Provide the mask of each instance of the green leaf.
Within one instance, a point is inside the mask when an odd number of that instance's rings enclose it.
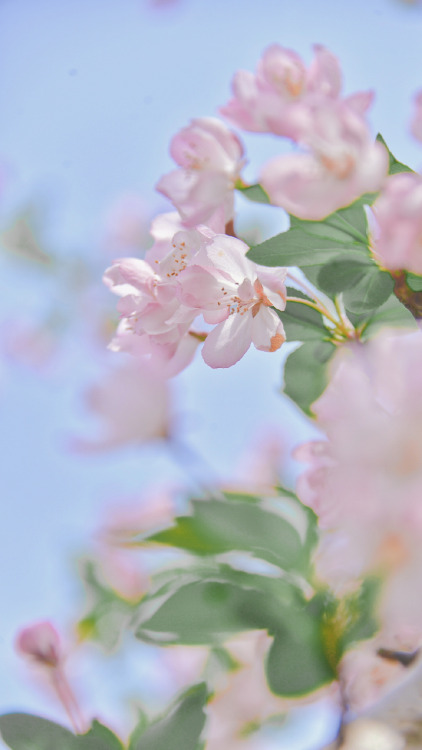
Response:
[[[389,149],[384,139],[380,133],[377,134],[376,140],[384,145],[387,150],[389,158],[389,174],[391,175],[403,172],[414,172],[411,168],[404,164],[398,161]]]
[[[323,322],[321,314],[314,309],[304,304],[296,302],[288,301],[285,311],[276,311],[282,321],[288,341],[310,341],[321,340],[327,337],[329,333]],[[306,300],[309,299],[299,291],[291,287],[287,287],[287,295],[302,298]]]
[[[360,198],[352,204],[330,215],[323,220],[318,222],[299,219],[296,217],[290,216],[291,228],[301,228],[305,231],[338,240],[342,243],[346,243],[354,240],[367,246],[367,219],[364,207],[373,200],[373,196],[369,194]]]
[[[77,750],[123,750],[123,746],[121,742],[111,730],[96,720],[94,720],[90,729],[86,734],[77,736]]]
[[[274,693],[287,697],[299,696],[313,691],[337,678],[325,655],[320,623],[317,618],[312,617],[309,611],[305,610],[299,614],[295,613],[275,635],[273,643],[268,654],[266,666],[266,673],[269,686]]]
[[[65,728],[57,724],[40,717],[23,713],[13,713],[0,716],[0,730],[3,741],[13,750],[79,750],[78,737]]]
[[[199,555],[218,554],[233,550],[246,551],[257,557],[279,566],[284,570],[295,569],[302,561],[302,545],[299,534],[294,527],[280,515],[256,503],[211,499],[192,501],[193,515],[177,517],[175,526],[152,535],[148,540],[170,545],[191,551]]]
[[[146,598],[140,609],[141,624],[135,634],[139,639],[149,642],[158,642],[162,644],[216,644],[229,635],[251,629],[272,627],[277,615],[274,598],[258,590],[213,579],[192,582],[181,586],[175,591],[160,597],[160,591],[151,599]],[[148,617],[150,606],[158,606],[155,612]]]
[[[200,738],[206,719],[204,708],[208,695],[207,687],[204,682],[191,688],[173,704],[168,713],[148,726],[144,731],[135,731],[130,740],[129,750],[201,750]]]
[[[343,295],[343,299],[346,310],[358,315],[369,313],[376,310],[382,306],[393,292],[394,286],[394,280],[388,272],[379,270],[374,263],[373,266],[368,266],[367,272],[353,287],[346,289]]]
[[[422,291],[422,276],[407,272],[406,276],[406,280],[407,284],[412,291]]]
[[[114,590],[101,582],[95,564],[92,560],[84,560],[81,564],[81,576],[86,590],[88,601],[88,612],[78,624],[78,628],[82,638],[88,638],[98,641],[106,650],[110,651],[117,645],[122,633],[128,625],[132,617],[136,603],[123,598]]]
[[[361,253],[366,257],[368,253],[367,221],[364,204],[372,198],[364,196],[359,200],[347,207],[338,211],[319,222],[303,220],[290,216],[290,229],[269,239],[262,243],[251,248],[247,254],[250,259],[262,265],[275,266],[297,266],[303,268],[327,263],[341,253],[347,255]]]
[[[350,241],[345,243],[338,240],[305,231],[301,228],[292,228],[287,231],[277,235],[250,249],[246,255],[249,259],[259,264],[267,266],[295,266],[302,267],[324,264],[336,257],[342,251],[350,253],[361,247],[358,243]]]
[[[418,330],[417,322],[409,310],[401,303],[393,293],[386,301],[365,324],[361,334],[361,339],[365,341],[373,337],[381,328],[390,326],[408,328]]]
[[[254,202],[270,204],[269,196],[260,184],[247,185],[243,185],[242,181],[237,181],[235,187],[240,192],[247,198]]]
[[[379,626],[375,617],[375,610],[380,589],[381,580],[374,578],[368,578],[363,583],[358,591],[350,596],[345,601],[345,605],[348,616],[348,624],[342,635],[340,642],[341,651],[344,651],[348,646],[352,645],[358,641],[370,638],[377,632]]]
[[[369,259],[340,256],[321,268],[317,278],[317,284],[320,289],[328,294],[334,295],[353,287],[367,275],[368,271],[371,271],[373,264]]]
[[[307,414],[312,416],[311,405],[322,393],[328,381],[327,363],[334,353],[336,348],[331,342],[306,342],[293,352],[286,360],[284,371],[284,393],[288,396]]]

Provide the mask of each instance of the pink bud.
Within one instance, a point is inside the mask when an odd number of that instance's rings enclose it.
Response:
[[[44,621],[25,628],[18,633],[16,640],[16,648],[21,655],[29,657],[46,666],[57,667],[61,659],[61,646],[59,636],[57,632],[50,622]]]

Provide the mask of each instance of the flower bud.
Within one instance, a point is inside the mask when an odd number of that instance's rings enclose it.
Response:
[[[50,622],[44,621],[30,626],[21,630],[18,634],[16,640],[16,648],[21,655],[32,658],[37,662],[46,666],[57,667],[61,659],[61,646],[59,636],[57,632]]]

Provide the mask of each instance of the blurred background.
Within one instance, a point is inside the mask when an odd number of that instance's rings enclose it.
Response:
[[[171,382],[177,433],[185,448],[176,455],[164,442],[141,447],[128,444],[110,452],[75,451],[75,439],[92,435],[97,427],[83,394],[102,379],[122,356],[106,350],[117,320],[114,296],[101,284],[102,273],[116,256],[141,255],[151,242],[148,232],[151,217],[172,207],[153,188],[160,177],[174,167],[167,148],[173,134],[195,117],[215,115],[230,96],[230,81],[238,68],[254,70],[264,48],[275,41],[300,53],[307,63],[312,59],[312,43],[322,43],[339,57],[344,73],[344,93],[375,88],[376,98],[370,117],[374,135],[380,130],[396,157],[418,170],[422,165],[422,152],[408,131],[414,93],[422,87],[422,4],[395,0],[295,0],[220,0],[0,0],[0,307],[0,372],[2,520],[0,527],[1,578],[0,583],[0,711],[25,710],[65,721],[60,708],[42,692],[12,649],[16,630],[29,622],[49,618],[64,632],[83,609],[83,591],[77,576],[77,560],[97,543],[98,530],[112,509],[138,504],[146,508],[157,488],[177,499],[181,488],[198,492],[198,482],[244,484],[252,465],[259,473],[263,449],[270,446],[272,466],[293,486],[296,470],[289,459],[291,449],[313,430],[281,394],[282,364],[289,347],[270,355],[254,350],[228,371],[207,369],[199,353],[190,367]],[[79,666],[78,678],[86,707],[118,728],[130,719],[125,699],[156,704],[172,692],[155,650],[140,647],[105,659],[94,649]],[[283,211],[239,200],[238,229],[243,236],[262,240],[286,227]],[[249,160],[243,177],[253,182],[264,159],[290,147],[270,136],[242,134]],[[311,733],[292,731],[285,747],[310,748],[319,744],[316,716]]]

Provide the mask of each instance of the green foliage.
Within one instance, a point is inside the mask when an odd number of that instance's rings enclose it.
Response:
[[[13,750],[58,750],[78,750],[77,737],[64,727],[42,718],[24,713],[13,713],[0,716],[0,730],[3,741]]]
[[[336,348],[330,341],[322,341],[318,342],[308,341],[295,350],[286,360],[284,371],[284,393],[288,396],[308,415],[312,416],[311,404],[321,395],[328,381],[328,362],[334,354]]]
[[[261,500],[254,503],[241,500],[210,499],[192,501],[193,515],[177,517],[174,527],[155,533],[149,540],[185,549],[199,555],[218,554],[233,550],[246,551],[285,570],[300,569],[303,565],[303,546],[299,535],[294,526],[274,511],[266,508]]]
[[[0,732],[5,743],[13,750],[123,750],[123,746],[118,738],[106,727],[95,720],[87,733],[82,735],[75,735],[65,728],[55,723],[40,717],[22,713],[14,713],[0,716]]]
[[[348,647],[361,640],[370,638],[378,631],[378,624],[374,615],[375,607],[380,588],[380,580],[376,578],[368,578],[362,584],[360,588],[357,592],[346,598],[345,603],[345,607],[347,614],[347,620],[346,625],[342,632],[340,643],[341,653]]]
[[[384,326],[410,328],[417,330],[418,327],[415,319],[408,309],[402,305],[394,294],[389,296],[385,303],[379,307],[371,317],[365,322],[360,339],[364,341],[371,338]]]
[[[406,275],[406,280],[407,284],[412,291],[422,291],[422,276],[418,275],[408,272]]]
[[[273,266],[296,266],[303,268],[324,265],[342,254],[349,258],[351,253],[360,255],[364,258],[368,258],[367,218],[364,209],[364,196],[352,205],[338,211],[319,222],[302,220],[292,216],[289,230],[273,237],[258,245],[251,248],[247,254],[250,259],[262,265]]]
[[[286,335],[288,341],[317,341],[326,339],[329,335],[329,330],[324,326],[322,315],[316,310],[307,305],[297,302],[289,301],[284,311],[277,311],[281,320],[282,320]],[[310,299],[298,290],[291,287],[287,287],[287,295],[290,297],[297,297],[306,300]]]
[[[274,589],[270,592],[266,590],[266,576],[252,575],[248,581],[248,575],[244,573],[238,582],[227,581],[217,573],[202,580],[189,580],[173,587],[170,591],[167,584],[153,596],[146,598],[139,608],[140,627],[136,630],[136,636],[142,640],[164,644],[217,644],[233,634],[248,630],[263,628],[273,629],[277,624],[284,608],[289,609],[293,602],[293,587],[280,580],[279,598],[275,596]],[[150,615],[150,609],[156,610]]]
[[[343,297],[343,301],[347,312],[353,313],[356,315],[367,315],[375,311],[384,304],[393,292],[394,282],[390,273],[379,270],[375,264],[369,267],[367,273],[352,287],[345,290]]]
[[[364,257],[349,257],[342,255],[333,259],[330,263],[323,266],[319,272],[317,282],[319,288],[328,294],[335,295],[354,286],[364,278],[374,267],[370,260]]]
[[[267,679],[271,690],[275,693],[287,697],[298,696],[312,691],[329,682],[336,679],[336,672],[331,665],[325,652],[321,626],[321,621],[308,610],[304,608],[295,612],[291,611],[285,617],[283,626],[274,633],[274,640],[267,657],[266,670]]]
[[[236,183],[235,188],[245,196],[245,197],[254,202],[270,204],[270,199],[266,192],[260,184],[249,185],[245,185],[240,179]]]
[[[88,598],[88,612],[78,624],[80,634],[82,638],[91,638],[99,642],[107,650],[112,650],[117,644],[124,629],[128,627],[131,621],[136,603],[127,600],[122,597],[114,590],[101,582],[95,564],[92,560],[84,560],[80,567],[81,575]]]
[[[414,172],[411,168],[404,164],[398,161],[389,149],[384,139],[380,133],[378,133],[376,140],[384,145],[387,150],[389,158],[389,174],[392,175],[403,172]]]
[[[191,688],[180,697],[163,717],[146,726],[143,719],[130,738],[129,750],[201,750],[200,738],[205,722],[205,716],[204,707],[208,698],[207,687],[204,682]]]

